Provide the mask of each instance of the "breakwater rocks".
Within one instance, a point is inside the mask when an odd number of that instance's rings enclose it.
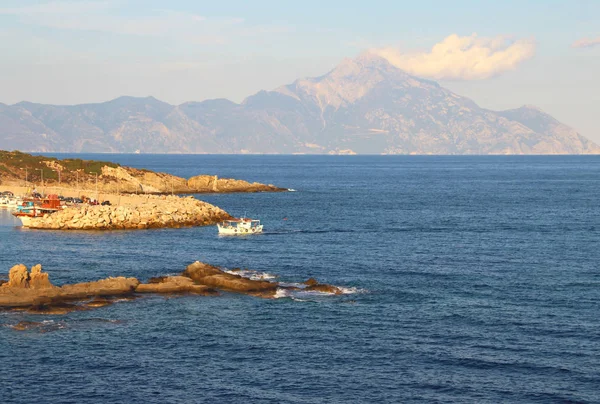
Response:
[[[172,228],[187,226],[195,226],[210,225],[232,217],[226,212],[215,206],[191,197],[182,198],[175,196],[147,196],[147,200],[133,206],[88,206],[72,207],[38,218],[32,218],[28,227],[36,229],[69,230],[106,230],[129,229]]]
[[[298,289],[298,287],[283,286],[276,282],[249,279],[239,275],[226,272],[215,266],[196,261],[192,264],[187,266],[182,275],[151,278],[147,284],[131,277],[111,277],[97,281],[63,285],[59,287],[52,284],[47,273],[43,272],[40,264],[32,267],[30,272],[22,263],[10,269],[8,281],[0,281],[0,309],[11,310],[24,310],[36,314],[64,314],[72,311],[85,310],[107,306],[115,301],[131,300],[146,294],[187,294],[207,296],[219,294],[218,290],[251,295],[266,298],[275,298],[279,289]],[[342,290],[335,286],[317,283],[314,279],[309,279],[301,289],[319,291],[334,294],[343,294]]]

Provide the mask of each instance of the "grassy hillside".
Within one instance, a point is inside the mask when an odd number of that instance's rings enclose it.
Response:
[[[117,167],[120,165],[111,162],[107,162],[91,160],[73,159],[58,159],[54,157],[37,156],[17,151],[4,151],[0,150],[0,176],[10,179],[25,179],[26,171],[29,181],[39,180],[42,174],[40,170],[43,170],[43,176],[44,180],[58,180],[58,171],[61,170],[61,179],[64,180],[73,177],[77,171],[84,175],[92,175],[96,173],[100,174],[102,166]]]

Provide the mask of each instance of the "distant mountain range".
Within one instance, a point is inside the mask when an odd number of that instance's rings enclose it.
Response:
[[[473,101],[449,91],[435,82],[409,75],[378,56],[366,54],[354,59],[346,59],[334,69],[321,77],[301,79],[272,91],[263,91],[246,98],[240,105],[225,99],[190,102],[175,106],[153,98],[122,97],[104,103],[60,106],[23,102],[13,105],[0,104],[0,149],[43,152],[240,153],[386,154],[599,154],[600,147],[537,108],[529,106],[498,112],[481,108]]]

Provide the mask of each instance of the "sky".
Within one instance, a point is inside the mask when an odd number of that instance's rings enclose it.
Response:
[[[320,76],[333,68],[345,58],[353,58],[366,51],[378,54],[409,73],[435,80],[456,93],[469,97],[484,108],[499,110],[535,105],[600,144],[600,67],[600,0],[531,1],[379,1],[327,0],[279,1],[125,0],[1,0],[0,5],[0,102],[8,104],[27,101],[51,104],[72,104],[108,101],[123,95],[152,96],[172,104],[216,98],[227,98],[238,103],[259,90],[270,90],[304,77]]]

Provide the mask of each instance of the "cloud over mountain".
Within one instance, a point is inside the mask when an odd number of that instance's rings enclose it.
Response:
[[[574,41],[571,47],[576,48],[583,48],[592,47],[600,45],[600,35],[599,37],[593,38],[582,38],[578,40]]]
[[[535,51],[535,41],[530,39],[511,40],[503,35],[492,38],[479,37],[475,33],[470,36],[460,36],[453,34],[433,46],[429,52],[414,52],[406,53],[394,48],[388,48],[372,49],[371,52],[383,57],[395,66],[411,74],[436,79],[480,80],[495,76],[504,72],[515,69],[519,64],[533,56]]]

